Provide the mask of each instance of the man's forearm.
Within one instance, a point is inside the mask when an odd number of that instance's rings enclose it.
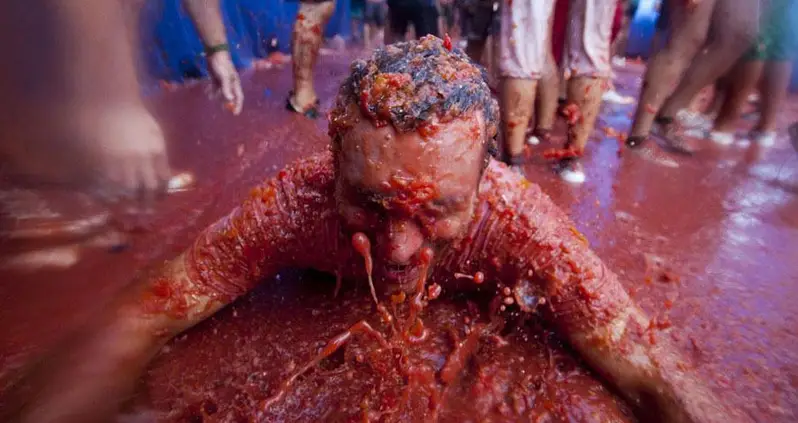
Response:
[[[725,422],[731,417],[730,412],[698,376],[690,363],[685,360],[670,341],[670,329],[667,323],[659,323],[648,318],[629,296],[614,273],[598,260],[574,228],[561,232],[557,238],[562,249],[554,255],[549,263],[538,269],[550,302],[550,318],[570,344],[601,374],[638,406],[641,411],[655,413],[654,417],[670,422]]]
[[[560,335],[572,345],[597,372],[601,374],[629,399],[644,409],[655,405],[666,421],[724,421],[731,413],[703,383],[669,340],[667,324],[652,322],[630,297],[616,276],[590,249],[586,238],[573,226],[573,222],[536,186],[504,171],[487,174],[491,183],[487,191],[497,193],[492,203],[491,221],[483,225],[494,235],[478,242],[490,249],[488,256],[500,257],[504,263],[501,267],[513,274],[507,281],[516,281],[512,291],[527,293],[526,297],[543,299],[545,313]],[[515,294],[515,301],[524,302],[524,296]]]
[[[185,6],[205,46],[208,47],[216,46],[227,43],[227,39],[223,20],[220,7],[220,0],[184,0]]]
[[[254,188],[242,204],[229,214],[203,230],[184,253],[160,267],[157,271],[144,278],[145,282],[128,301],[135,309],[134,315],[158,316],[159,326],[174,335],[197,323],[252,289],[263,280],[287,266],[313,266],[319,257],[306,249],[310,243],[329,252],[333,250],[336,234],[330,233],[330,218],[334,216],[331,183],[332,178],[331,161],[323,155],[312,157],[294,164],[281,172],[275,177]]]

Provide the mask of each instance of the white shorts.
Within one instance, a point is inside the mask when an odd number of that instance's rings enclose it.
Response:
[[[550,24],[553,14],[556,0],[503,0],[501,4],[501,17],[499,63],[501,76],[522,79],[539,79],[545,71],[550,55],[551,43]],[[610,61],[611,30],[617,4],[617,0],[569,0],[569,15],[562,69],[571,76],[610,77],[612,72]]]

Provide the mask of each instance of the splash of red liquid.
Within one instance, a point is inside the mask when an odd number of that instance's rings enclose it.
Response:
[[[373,338],[384,348],[389,348],[389,344],[380,332],[371,327],[366,321],[360,321],[344,332],[335,337],[328,342],[322,351],[318,353],[315,357],[283,382],[277,392],[272,396],[261,402],[259,408],[263,413],[273,404],[281,399],[293,384],[297,378],[326,358],[330,356],[347,343],[350,338],[355,335],[360,334],[366,335]]]
[[[562,112],[568,124],[572,126],[576,124],[582,117],[581,110],[579,106],[575,103],[571,103],[564,107],[563,112]]]
[[[260,402],[259,409],[261,413],[265,413],[275,403],[282,399],[298,378],[343,347],[356,335],[365,335],[377,341],[384,350],[399,348],[403,352],[411,344],[422,342],[427,339],[428,332],[418,314],[425,307],[424,294],[430,299],[438,298],[442,289],[436,284],[431,285],[429,290],[425,289],[427,275],[434,257],[433,251],[427,247],[418,252],[421,271],[415,287],[415,292],[410,300],[408,317],[402,326],[401,336],[395,325],[395,319],[385,306],[378,301],[372,280],[373,264],[371,253],[371,243],[364,233],[355,233],[352,238],[352,244],[355,250],[364,257],[373,299],[377,305],[377,310],[383,321],[393,330],[389,339],[363,320],[331,339],[319,353],[285,380],[274,395]],[[433,415],[436,415],[442,403],[443,393],[434,387],[435,379],[432,369],[419,367],[409,363],[406,356],[400,362],[400,371],[408,377],[408,383],[402,396],[408,398],[411,391],[423,391],[427,393],[432,404]],[[462,368],[459,364],[465,362],[475,349],[471,340],[466,351],[459,348],[456,352],[456,358],[447,361],[452,362],[447,371],[446,380],[453,379]],[[392,308],[405,301],[405,293],[398,293],[391,297]]]
[[[465,340],[457,342],[454,350],[449,356],[440,372],[440,377],[443,382],[448,385],[455,381],[465,366],[468,360],[476,351],[480,339],[485,332],[485,326],[479,325],[470,332]]]
[[[550,160],[559,160],[567,158],[578,158],[582,156],[582,152],[572,147],[564,149],[548,149],[542,153],[544,158]]]
[[[425,247],[419,252],[419,258],[421,266],[421,270],[416,285],[416,291],[410,303],[410,312],[407,321],[407,325],[411,325],[415,323],[417,315],[424,307],[423,298],[428,271],[434,257],[434,254],[431,248]],[[408,328],[404,329],[407,333]]]
[[[476,271],[473,276],[471,275],[460,273],[454,273],[455,278],[462,278],[469,279],[473,280],[475,284],[480,284],[484,283],[485,279],[485,276],[483,272],[479,271]]]
[[[376,295],[376,292],[373,281],[373,262],[370,250],[371,250],[371,245],[369,239],[365,234],[358,232],[353,235],[352,240],[352,244],[354,248],[364,259],[371,294],[375,304],[379,306],[379,302]]]

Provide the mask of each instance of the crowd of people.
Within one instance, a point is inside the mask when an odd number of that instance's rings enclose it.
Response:
[[[501,103],[502,121],[500,135],[502,160],[519,169],[526,161],[526,145],[548,140],[558,113],[568,121],[567,140],[555,157],[554,170],[568,183],[583,183],[586,177],[580,160],[594,128],[602,102],[631,103],[635,99],[622,96],[612,89],[613,64],[623,66],[630,24],[640,4],[631,0],[551,0],[543,2],[503,2],[492,0],[435,1],[423,0],[367,0],[364,17],[366,35],[382,30],[383,18],[387,13],[388,30],[385,38],[387,43],[408,38],[408,24],[412,24],[412,36],[439,35],[443,26],[448,34],[460,34],[469,58],[486,65]],[[753,93],[759,91],[759,120],[746,138],[766,147],[773,144],[777,135],[775,117],[786,96],[796,49],[796,8],[789,0],[763,0],[740,2],[732,0],[660,1],[659,10],[652,56],[648,62],[634,117],[625,145],[636,156],[670,168],[679,166],[672,154],[690,156],[696,152],[695,138],[711,140],[720,145],[732,145],[741,113]],[[701,90],[714,85],[714,99],[705,111],[692,106]],[[379,45],[370,34],[365,43],[371,49]]]
[[[354,27],[362,27],[366,48],[427,35],[451,34],[472,60],[487,66],[490,84],[500,100],[503,119],[500,132],[502,160],[516,167],[525,163],[525,144],[547,140],[559,113],[569,122],[568,138],[554,168],[567,181],[577,183],[586,180],[580,161],[603,101],[631,101],[612,90],[613,64],[622,64],[630,22],[638,6],[633,0],[550,0],[532,3],[489,0],[356,0],[352,2]],[[648,63],[626,146],[641,157],[672,168],[679,165],[666,151],[689,156],[696,151],[695,135],[723,145],[733,144],[738,120],[750,96],[759,92],[759,120],[749,135],[753,141],[770,146],[776,138],[775,116],[787,93],[796,45],[796,9],[790,0],[763,0],[740,2],[732,0],[661,1],[653,54]],[[36,98],[19,93],[19,101],[6,101],[2,115],[9,123],[4,126],[15,142],[2,143],[6,169],[88,184],[106,196],[145,196],[164,189],[169,176],[168,162],[160,127],[140,102],[134,64],[135,30],[103,42],[93,34],[103,29],[92,16],[73,13],[65,6],[61,15],[67,24],[60,26],[63,43],[97,48],[74,48],[85,60],[70,60],[67,75],[76,75],[58,90],[67,93],[60,103],[50,98],[37,103]],[[286,101],[286,109],[314,118],[320,115],[318,98],[313,81],[313,71],[323,40],[323,30],[336,8],[335,0],[301,0],[292,39],[294,86]],[[240,79],[232,61],[218,2],[186,0],[185,5],[206,47],[207,64],[218,91],[232,112],[238,115],[244,105]],[[37,145],[40,152],[57,136],[29,130],[31,118],[12,118],[24,115],[61,123],[59,137],[70,137],[75,154],[91,165],[80,172],[44,154],[22,154]],[[75,125],[81,116],[65,116],[58,104],[80,104],[71,110],[103,110],[107,125]],[[135,1],[108,13],[103,25],[136,21]],[[11,98],[28,72],[18,67],[4,70]],[[703,111],[691,106],[701,89],[714,85],[714,99]],[[107,75],[114,75],[113,87],[103,92],[118,92],[117,98],[90,94],[106,87]],[[91,54],[116,60],[94,60]],[[144,140],[137,143],[126,142],[131,137]]]

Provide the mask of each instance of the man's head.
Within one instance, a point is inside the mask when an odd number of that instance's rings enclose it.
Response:
[[[450,51],[439,38],[428,36],[416,42],[398,43],[377,51],[367,60],[355,61],[350,75],[341,86],[335,107],[330,116],[330,129],[336,165],[337,204],[343,221],[350,231],[366,233],[374,242],[375,277],[390,287],[405,287],[415,281],[419,271],[418,254],[423,247],[430,246],[435,250],[463,236],[471,220],[480,177],[487,164],[497,128],[498,107],[485,82],[484,71],[475,65],[460,51]]]

